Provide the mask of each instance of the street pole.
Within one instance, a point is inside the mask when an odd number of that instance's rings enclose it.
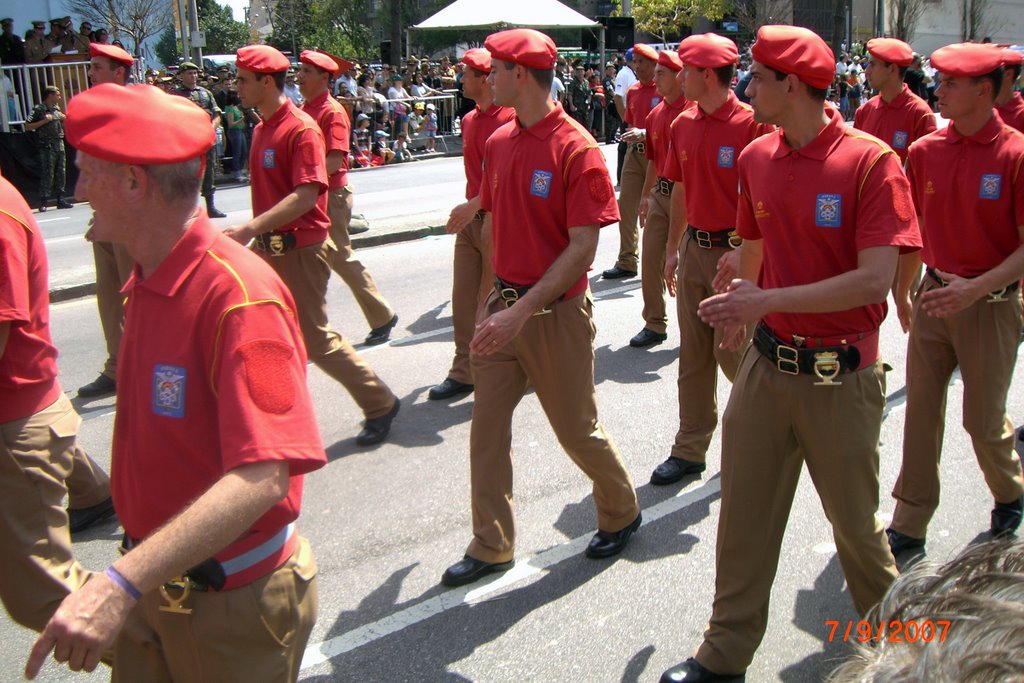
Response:
[[[189,4],[189,22],[190,44],[191,38],[199,32],[196,0],[188,0]],[[190,52],[192,61],[202,70],[202,50],[199,46],[193,47],[192,46]]]

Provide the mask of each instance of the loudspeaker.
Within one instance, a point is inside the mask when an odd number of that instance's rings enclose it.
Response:
[[[393,64],[392,60],[391,41],[387,40],[380,43],[380,52],[381,64],[385,66],[391,65]]]
[[[635,44],[634,29],[634,17],[608,17],[606,25],[606,48],[613,51],[624,52]]]

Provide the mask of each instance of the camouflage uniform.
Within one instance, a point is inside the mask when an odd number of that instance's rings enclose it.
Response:
[[[51,199],[61,199],[65,186],[64,113],[56,106],[49,108],[41,103],[33,109],[29,122],[36,122],[44,119],[47,113],[53,116],[52,121],[36,129],[40,152],[40,167],[41,171],[40,196],[44,205]]]
[[[208,89],[198,86],[192,89],[180,86],[171,93],[189,99],[209,114],[212,122],[217,120],[221,117],[222,113],[213,95]],[[207,152],[205,170],[202,185],[202,195],[206,200],[208,207],[212,206],[212,199],[214,192],[214,176],[216,159],[213,147]]]
[[[571,103],[571,108],[570,115],[589,131],[589,115],[591,100],[591,90],[589,85],[585,80],[581,81],[573,76],[567,87],[566,99]]]

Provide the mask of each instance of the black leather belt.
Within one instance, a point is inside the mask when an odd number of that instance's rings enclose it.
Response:
[[[510,308],[532,288],[532,285],[526,286],[521,286],[507,282],[496,276],[495,279],[495,289],[500,297],[505,303],[506,307]],[[564,300],[564,295],[532,315],[540,315],[550,313],[554,304]]]
[[[258,235],[254,238],[253,245],[257,250],[275,255],[281,255],[290,250],[296,248],[297,240],[294,232],[283,233],[277,232],[271,232]]]
[[[762,322],[756,326],[752,340],[755,348],[773,363],[780,372],[793,375],[810,374],[817,376],[821,381],[817,383],[823,385],[838,384],[832,380],[840,374],[854,371],[860,366],[861,356],[859,349],[854,345],[813,348],[801,348],[785,344]]]
[[[189,589],[197,592],[220,591],[226,583],[226,576],[222,565],[215,558],[210,558],[183,573],[181,580],[168,582],[164,587],[181,587],[181,583],[187,583]],[[124,533],[122,540],[122,546],[126,552],[134,548],[140,542]]]
[[[702,230],[691,225],[687,225],[687,232],[699,247],[706,249],[716,248],[726,248],[733,249],[738,248],[742,245],[742,240],[737,234],[735,229],[730,229],[712,232]]]
[[[640,142],[636,143],[629,143],[635,150],[641,154],[645,154],[645,142]]]
[[[658,193],[664,196],[670,196],[673,188],[674,182],[663,177],[659,176],[656,181],[655,188]]]
[[[1020,281],[1016,280],[1000,290],[990,292],[987,301],[993,303],[1007,300],[1005,295],[1016,291],[1020,285]],[[942,279],[933,267],[926,267],[926,274],[941,287],[947,286],[948,282]]]

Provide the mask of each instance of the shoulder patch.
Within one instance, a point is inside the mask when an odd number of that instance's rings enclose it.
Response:
[[[900,221],[907,222],[911,221],[914,217],[915,210],[911,196],[911,188],[908,180],[903,174],[887,176],[884,181],[890,190],[893,209],[897,217]]]
[[[294,386],[291,382],[288,364],[294,353],[294,349],[283,341],[267,339],[252,340],[238,348],[243,361],[249,395],[255,405],[264,412],[275,414],[282,414],[287,412],[293,407],[296,395]]]
[[[586,181],[590,197],[596,203],[603,204],[609,201],[613,197],[614,191],[611,184],[610,178],[598,168],[590,168],[583,172],[583,177]]]

